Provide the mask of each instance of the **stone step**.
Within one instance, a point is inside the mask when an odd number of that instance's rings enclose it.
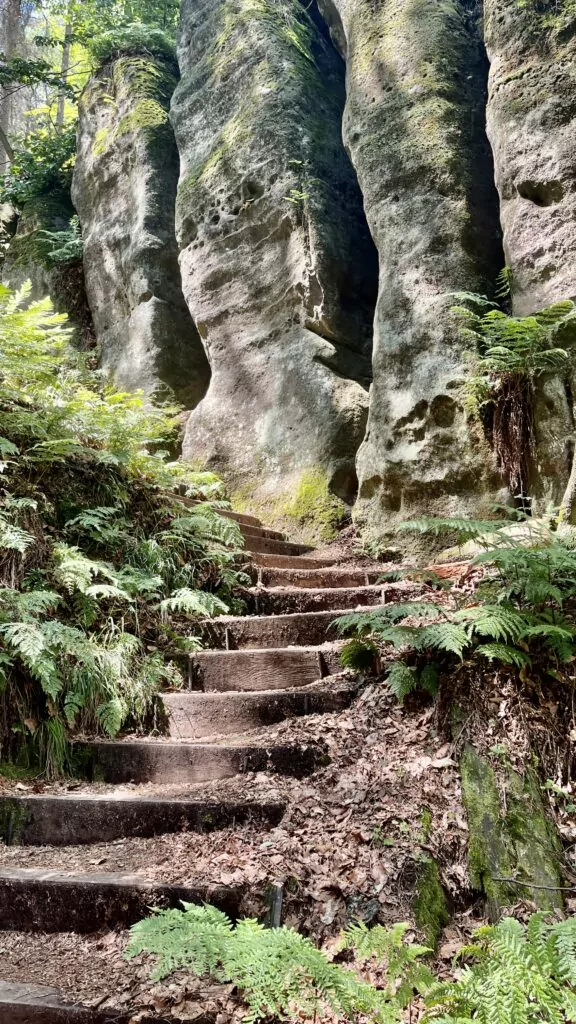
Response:
[[[307,569],[318,569],[331,567],[338,565],[338,559],[329,557],[309,557],[268,553],[261,552],[257,552],[253,560],[255,567],[294,569],[298,570]]]
[[[102,1010],[72,1005],[54,988],[41,986],[0,981],[0,1024],[127,1024],[130,1014],[119,1013],[118,1010]],[[140,1024],[151,1024],[153,1017],[146,1020],[142,1019]],[[161,1018],[155,1018],[156,1024],[161,1024]]]
[[[278,615],[292,613],[339,609],[354,609],[384,604],[392,592],[386,585],[343,588],[336,587],[315,589],[307,588],[275,588],[253,587],[246,592],[247,612],[257,615]]]
[[[311,547],[301,544],[295,543],[281,539],[268,538],[255,532],[246,539],[246,548],[248,552],[259,555],[263,554],[294,557],[303,555],[313,550]]]
[[[215,508],[218,513],[227,518],[232,519],[241,525],[253,527],[263,527],[261,520],[255,516],[249,514],[239,513],[231,509]],[[169,497],[176,500],[180,503],[189,507],[194,507],[200,504],[206,504],[198,499],[194,499],[181,495],[169,493]]]
[[[243,617],[223,616],[213,620],[206,620],[201,624],[202,637],[208,645],[215,648],[235,649],[246,648],[276,648],[292,646],[318,646],[329,640],[334,640],[337,635],[331,623],[341,615],[347,613],[350,609],[335,609],[331,611],[312,612],[270,616],[247,616]],[[372,611],[379,606],[373,606]]]
[[[293,744],[265,746],[259,745],[229,745],[180,743],[167,740],[157,741],[130,741],[101,741],[81,746],[88,755],[83,759],[89,778],[115,785],[127,783],[188,783],[192,785],[231,777],[240,774],[264,771],[301,777],[314,771],[319,754],[312,746],[302,747]]]
[[[203,883],[183,886],[153,882],[134,874],[106,873],[76,874],[40,868],[24,869],[0,869],[0,923],[3,930],[89,933],[118,927],[127,928],[148,914],[150,907],[177,907],[181,902],[213,904],[235,920],[238,916],[244,888]]]
[[[207,691],[253,691],[288,690],[302,686],[307,686],[325,676],[340,670],[340,666],[337,649],[326,647],[267,648],[263,649],[202,651],[188,657],[188,681],[191,689]]]
[[[380,579],[383,573],[383,568],[366,569],[351,569],[335,567],[323,569],[314,567],[308,568],[269,568],[254,566],[250,569],[253,581],[267,587],[294,587],[302,589],[339,588],[361,587],[376,584]]]
[[[100,843],[130,837],[147,837],[184,831],[207,832],[249,823],[263,827],[278,825],[284,812],[283,806],[278,802],[218,801],[211,799],[169,799],[92,793],[88,795],[41,796],[12,796],[0,798],[0,839],[10,846],[67,846]]]
[[[261,526],[241,525],[241,531],[246,541],[247,548],[252,538],[264,538],[289,542],[286,535],[274,529]]]
[[[334,690],[324,689],[294,692],[277,691],[246,693],[192,693],[182,692],[163,695],[163,702],[170,715],[169,721],[170,735],[177,740],[196,740],[216,735],[232,735],[275,724],[289,717],[329,713],[342,710],[350,704],[356,690],[351,686],[348,690]]]

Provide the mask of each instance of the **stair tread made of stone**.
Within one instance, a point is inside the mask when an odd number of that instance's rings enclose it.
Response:
[[[9,796],[0,798],[0,839],[8,845],[37,846],[70,846],[107,842],[132,836],[148,837],[184,831],[205,832],[251,822],[274,826],[280,821],[284,810],[283,804],[274,801],[226,800],[210,798],[173,798],[90,792],[79,794]]]
[[[3,1024],[109,1024],[123,1024],[129,1018],[123,1014],[119,1015],[118,1010],[100,1010],[74,1005],[65,999],[64,995],[55,988],[23,983],[13,983],[0,980],[0,1018]]]
[[[243,890],[241,886],[222,885],[203,881],[182,885],[150,880],[140,875],[116,872],[68,872],[45,868],[13,868],[0,868],[0,919],[4,930],[90,933],[106,928],[129,927],[148,914],[150,906],[177,907],[182,901],[192,903],[211,903],[233,918],[237,917]]]
[[[318,610],[343,609],[355,609],[385,603],[388,596],[393,592],[386,584],[358,587],[333,587],[319,588],[253,587],[248,589],[247,600],[250,610],[258,614],[285,614]]]
[[[336,566],[340,560],[335,557],[306,557],[302,555],[275,553],[255,552],[255,556],[252,561],[256,567],[298,569],[305,569],[326,568]]]
[[[204,691],[252,691],[287,690],[312,684],[322,677],[339,670],[338,652],[336,645],[326,644],[318,647],[283,647],[253,648],[246,650],[210,650],[198,652],[190,657],[191,682],[198,684]]]
[[[294,646],[314,646],[324,643],[328,638],[336,639],[337,635],[335,629],[330,629],[331,623],[337,618],[350,612],[349,607],[324,611],[302,612],[277,615],[251,616],[222,616],[212,620],[204,620],[201,627],[204,640],[214,647],[218,646],[230,649],[274,648]],[[381,605],[374,605],[369,610],[376,611]]]
[[[248,772],[265,771],[302,777],[315,769],[318,754],[312,746],[301,746],[291,743],[284,744],[260,742],[253,737],[248,743],[196,743],[168,740],[140,740],[98,741],[85,745],[90,754],[89,770],[95,778],[108,783],[186,782],[193,784],[213,781]]]
[[[270,568],[254,566],[252,570],[254,582],[267,588],[286,588],[312,589],[362,587],[378,583],[383,574],[383,568],[370,568],[366,569],[339,567],[315,568]]]
[[[355,685],[349,684],[347,688],[331,689],[324,687],[289,690],[275,690],[244,692],[219,692],[205,693],[182,691],[163,695],[163,702],[169,713],[170,737],[182,739],[198,739],[216,735],[227,735],[236,734],[276,724],[289,717],[338,711],[348,706],[356,690]]]

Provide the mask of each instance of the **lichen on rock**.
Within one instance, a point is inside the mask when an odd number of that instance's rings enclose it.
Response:
[[[213,368],[210,391],[189,419],[184,451],[223,471],[234,488],[250,484],[255,491],[288,500],[302,471],[318,467],[328,476],[331,489],[344,498],[352,498],[356,485],[354,457],[365,430],[376,278],[376,257],[364,217],[360,192],[341,139],[341,118],[344,99],[344,68],[315,10],[293,0],[183,0],[179,50],[182,78],[173,98],[172,114],[182,165],[176,213],[184,292]]]
[[[494,471],[491,453],[481,430],[468,420],[459,389],[465,372],[462,343],[448,314],[456,290],[486,292],[501,263],[496,195],[493,188],[490,156],[484,130],[485,67],[473,17],[456,0],[393,0],[380,6],[365,0],[320,0],[320,6],[347,61],[347,100],[343,134],[358,174],[367,217],[380,257],[380,283],[374,337],[374,375],[367,435],[358,456],[359,498],[355,517],[368,538],[388,535],[397,521],[424,514],[484,514],[502,486]]]
[[[485,36],[490,65],[487,129],[494,155],[495,179],[499,194],[506,262],[511,272],[513,313],[523,317],[563,299],[576,299],[576,155],[573,141],[576,124],[576,71],[574,63],[574,10],[571,16],[564,2],[543,14],[536,3],[520,4],[515,0],[485,0]],[[574,424],[573,397],[575,382],[573,358],[568,391],[563,381],[544,378],[539,387],[535,407],[536,435],[536,470],[532,488],[535,509],[543,511],[551,504],[559,505],[569,475],[573,448]],[[571,336],[556,339],[575,353],[576,331]]]
[[[109,370],[120,385],[131,389],[142,388],[147,395],[172,392],[187,409],[193,408],[206,392],[210,373],[204,350],[182,295],[174,228],[174,212],[178,174],[178,156],[167,112],[176,81],[176,68],[160,56],[130,53],[107,63],[89,82],[81,98],[77,161],[74,173],[73,198],[82,224],[87,291],[104,369]]]

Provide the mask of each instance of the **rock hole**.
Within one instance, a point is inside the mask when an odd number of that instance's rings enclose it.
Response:
[[[557,204],[562,200],[564,193],[562,183],[558,181],[542,182],[528,180],[516,185],[518,195],[539,207],[546,207]]]

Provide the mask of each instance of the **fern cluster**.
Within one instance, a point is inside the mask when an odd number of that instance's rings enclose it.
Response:
[[[459,598],[456,591],[441,603],[420,601],[397,604],[364,613],[353,613],[340,617],[335,624],[340,634],[354,637],[357,644],[389,645],[406,656],[393,664],[387,677],[390,688],[400,700],[418,686],[434,693],[438,682],[435,662],[444,656],[475,657],[521,669],[538,661],[553,670],[572,661],[576,654],[576,620],[574,610],[576,595],[576,537],[570,527],[554,528],[553,516],[539,521],[515,511],[509,518],[491,522],[476,522],[454,519],[425,519],[403,523],[399,529],[423,533],[457,535],[461,540],[475,537],[479,550],[471,564],[484,569],[484,575],[472,598]]]
[[[14,753],[14,742],[27,738],[49,772],[65,766],[67,736],[72,729],[114,735],[127,723],[143,725],[154,712],[154,697],[161,685],[182,682],[168,652],[195,645],[187,619],[224,613],[235,605],[234,589],[247,579],[236,570],[236,558],[243,544],[236,522],[222,516],[208,500],[186,508],[164,491],[178,489],[202,499],[206,494],[222,498],[219,481],[210,474],[196,474],[167,455],[175,440],[176,410],[145,406],[141,396],[116,392],[72,350],[65,318],[52,312],[48,301],[26,305],[27,289],[15,296],[0,286],[0,688],[3,693],[0,722],[0,760]]]
[[[361,926],[351,928],[343,935],[341,946],[357,949],[361,960],[377,955],[387,960],[389,984],[383,989],[378,989],[368,983],[354,970],[333,962],[307,938],[290,928],[267,929],[255,920],[243,919],[235,927],[224,913],[212,907],[184,904],[184,910],[160,910],[133,927],[127,951],[128,959],[145,951],[158,957],[153,977],[160,979],[179,969],[186,968],[200,976],[209,975],[222,981],[231,981],[238,986],[248,1006],[247,1021],[251,1022],[270,1017],[277,1019],[316,1019],[317,1015],[329,1010],[339,1019],[348,1019],[359,1014],[379,1024],[397,1024],[401,1019],[402,1008],[408,1004],[416,988],[429,986],[431,974],[419,960],[428,950],[424,947],[405,944],[406,925],[398,925],[389,930],[379,926],[369,931]]]
[[[533,404],[537,379],[544,374],[557,373],[566,374],[569,368],[568,352],[557,344],[558,337],[576,318],[574,302],[568,301],[559,302],[529,316],[515,317],[507,314],[484,296],[464,293],[458,297],[467,305],[455,306],[453,311],[464,339],[474,344],[469,356],[470,368],[465,387],[468,406],[476,412],[487,410],[490,426],[490,432],[499,470],[507,479],[513,494],[528,495],[532,460],[535,454],[535,439]]]
[[[156,956],[155,979],[163,979],[176,970],[188,969],[199,975],[236,984],[248,1006],[247,1022],[270,1018],[281,1020],[317,1020],[328,1010],[339,1020],[364,1019],[385,1024],[397,1024],[406,1019],[403,1010],[419,995],[422,1024],[560,1024],[576,1020],[576,918],[551,923],[543,914],[532,914],[527,926],[510,917],[491,927],[482,927],[474,934],[472,943],[461,949],[455,962],[466,961],[453,979],[438,981],[422,958],[432,951],[407,940],[408,924],[397,924],[389,928],[352,923],[342,934],[337,949],[352,950],[358,970],[333,962],[307,938],[289,928],[267,929],[253,919],[240,920],[236,926],[215,907],[184,904],[184,910],[158,910],[132,928],[126,954],[129,959],[144,952]],[[364,963],[376,961],[386,972],[382,988],[365,981],[361,972]]]
[[[461,951],[460,956],[472,960],[472,964],[463,967],[456,981],[441,982],[429,991],[426,1000],[428,1007],[423,1019],[426,1024],[473,1024],[564,1024],[568,1021],[576,1021],[576,919],[572,918],[552,924],[546,921],[542,914],[533,914],[527,926],[511,918],[504,919],[497,926],[481,928],[476,934],[474,943]]]

